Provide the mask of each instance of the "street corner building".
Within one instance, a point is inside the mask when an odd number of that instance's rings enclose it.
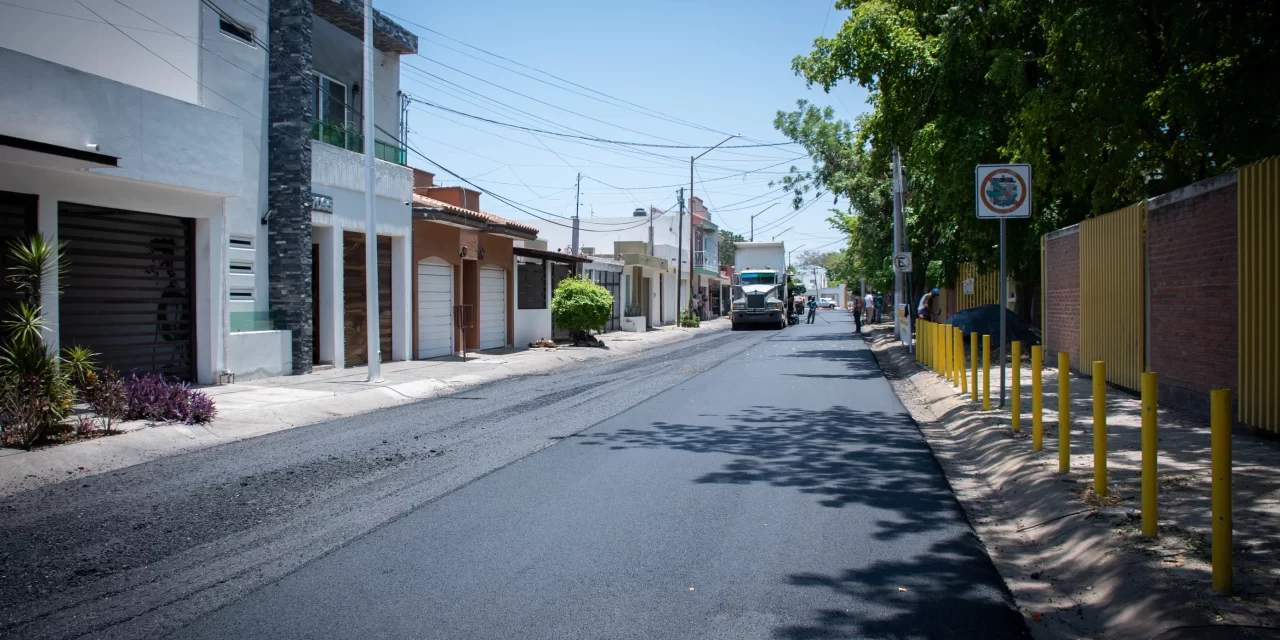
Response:
[[[400,56],[417,52],[417,38],[379,12],[374,17],[375,229],[365,227],[365,169],[362,102],[363,4],[352,0],[280,0],[254,4],[195,0],[134,0],[130,15],[93,15],[94,7],[56,0],[39,10],[0,4],[0,78],[12,89],[0,95],[0,243],[35,233],[66,244],[63,277],[51,285],[43,308],[54,345],[88,347],[102,365],[207,384],[311,371],[316,365],[353,366],[368,363],[367,314],[379,314],[381,360],[408,360],[416,355],[413,176],[403,144],[407,101],[399,86]],[[366,308],[365,246],[377,244],[379,309]],[[503,271],[513,269],[508,246]]]

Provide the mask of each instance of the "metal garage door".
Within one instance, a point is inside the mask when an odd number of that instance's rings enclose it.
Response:
[[[59,303],[61,346],[84,346],[97,353],[98,364],[111,366],[124,373],[132,371],[161,373],[174,378],[189,380],[194,374],[193,225],[189,219],[71,204],[59,203],[58,238],[66,243],[66,274]]]
[[[425,258],[417,265],[418,287],[418,353],[417,358],[428,358],[453,354],[454,324],[452,319],[454,274],[452,265],[438,258]]]
[[[501,348],[507,346],[507,318],[506,271],[498,267],[486,265],[480,270],[479,287],[480,298],[479,311],[480,349]]]

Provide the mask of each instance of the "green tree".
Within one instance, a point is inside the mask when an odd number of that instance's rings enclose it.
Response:
[[[743,242],[747,239],[742,235],[725,230],[720,230],[720,235],[718,252],[719,264],[723,266],[733,266],[736,253],[735,242]]]
[[[847,124],[835,119],[831,111],[800,102],[796,111],[778,113],[776,128],[805,147],[814,162],[812,172],[794,172],[781,182],[795,195],[794,204],[829,193],[848,202],[847,211],[833,211],[831,222],[848,233],[853,271],[872,280],[883,275],[891,245],[889,162],[892,148],[901,150],[907,174],[906,224],[919,283],[927,264],[940,259],[949,282],[962,262],[995,267],[998,225],[974,218],[973,167],[979,163],[1026,162],[1034,167],[1033,219],[1010,222],[1010,267],[1024,282],[1039,279],[1039,235],[1280,152],[1280,85],[1271,79],[1280,64],[1277,7],[1273,0],[1173,0],[1157,3],[1134,0],[840,0],[836,6],[852,12],[833,37],[816,39],[811,53],[795,58],[792,68],[809,83],[829,90],[844,82],[855,83],[868,90],[872,111]]]
[[[582,276],[572,276],[561,281],[553,294],[551,305],[554,322],[559,327],[570,331],[575,344],[591,343],[592,339],[588,331],[602,329],[612,316],[614,304],[613,298],[607,289]]]

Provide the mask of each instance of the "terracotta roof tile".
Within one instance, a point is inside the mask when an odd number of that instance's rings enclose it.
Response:
[[[504,226],[536,235],[539,230],[531,226],[482,211],[478,212],[414,193],[413,200],[415,206],[421,206],[425,208],[442,210],[466,218],[491,224]]]

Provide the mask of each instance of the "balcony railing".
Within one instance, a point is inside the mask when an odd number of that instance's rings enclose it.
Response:
[[[311,132],[312,139],[358,153],[364,153],[363,136],[358,126],[353,123],[337,124],[319,120],[314,120]],[[374,139],[374,150],[375,158],[401,165],[407,165],[407,153],[405,149],[397,145]]]
[[[694,251],[694,268],[699,268],[714,271],[719,271],[718,255],[714,252],[702,251]]]

